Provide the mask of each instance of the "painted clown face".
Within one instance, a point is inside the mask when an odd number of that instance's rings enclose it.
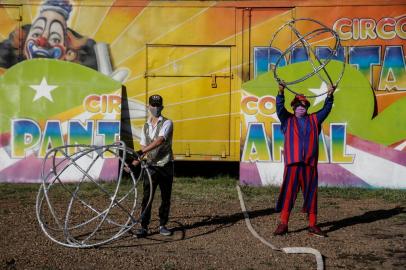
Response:
[[[32,25],[26,40],[24,52],[27,59],[38,58],[47,58],[62,59],[66,52],[66,35],[67,27],[65,18],[60,14],[52,10],[48,10],[42,12]]]

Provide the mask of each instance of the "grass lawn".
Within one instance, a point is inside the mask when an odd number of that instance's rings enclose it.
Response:
[[[180,199],[207,200],[219,200],[224,201],[237,199],[236,185],[238,180],[230,178],[209,178],[175,178],[173,188],[173,197]],[[363,199],[374,198],[379,198],[385,201],[402,204],[406,204],[406,190],[382,189],[371,189],[348,187],[319,187],[319,196],[323,198]],[[20,184],[0,183],[0,197],[3,199],[9,198],[20,199],[28,198],[33,192],[38,192],[39,184]],[[271,198],[275,198],[279,192],[279,187],[271,186],[260,187],[242,186],[242,190],[245,198],[252,200],[267,200]],[[94,189],[94,185],[86,183],[81,186],[81,192],[93,193]],[[122,189],[125,190],[131,186],[129,181],[124,179]],[[113,188],[115,185],[111,183],[105,183],[104,186]],[[138,185],[139,191],[142,190],[142,185]]]
[[[314,256],[283,254],[273,251],[255,238],[248,230],[241,210],[236,188],[238,180],[224,177],[208,178],[191,178],[175,178],[174,182],[169,227],[174,233],[169,237],[161,236],[158,231],[159,222],[158,213],[160,191],[155,196],[149,234],[146,239],[138,239],[127,233],[105,246],[99,248],[81,249],[67,248],[50,241],[39,227],[35,207],[39,184],[20,184],[0,183],[0,269],[192,269],[316,269]],[[405,262],[406,208],[406,190],[319,187],[319,225],[328,235],[327,239],[308,236],[306,216],[301,212],[302,198],[300,193],[289,222],[289,235],[275,238],[272,234],[279,220],[279,214],[274,211],[275,204],[280,188],[271,186],[263,187],[241,186],[243,196],[252,226],[262,237],[279,247],[311,247],[319,250],[324,257],[326,269],[404,269]],[[79,197],[87,203],[100,209],[105,209],[110,202],[110,197],[117,185],[108,181],[100,184],[104,191],[93,183],[81,183]],[[77,184],[54,185],[49,195],[54,209],[64,217],[71,195],[65,190],[74,191]],[[74,224],[95,214],[75,201],[69,223]],[[119,188],[119,199],[132,188],[130,180],[125,178]],[[109,217],[119,221],[127,218],[116,207],[110,211]],[[82,230],[71,232],[78,238],[92,231],[93,222]],[[101,238],[110,237],[109,223],[96,236]],[[141,199],[142,183],[137,186],[137,201]],[[133,197],[129,196],[123,205],[131,206]],[[53,221],[48,212],[43,211],[47,221]],[[61,232],[58,239],[66,239]]]

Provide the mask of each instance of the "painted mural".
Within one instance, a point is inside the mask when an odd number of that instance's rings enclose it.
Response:
[[[38,181],[38,166],[42,156],[50,147],[68,143],[105,143],[126,137],[130,146],[138,147],[141,128],[147,116],[145,106],[148,95],[159,94],[164,97],[165,115],[174,121],[174,154],[176,160],[240,161],[240,179],[242,183],[258,185],[280,184],[282,163],[281,157],[283,136],[279,131],[274,105],[276,86],[269,69],[275,56],[290,45],[291,35],[285,35],[273,49],[269,47],[271,37],[280,25],[294,18],[304,17],[316,19],[338,32],[343,40],[343,46],[334,62],[346,61],[347,68],[336,95],[335,105],[323,129],[320,150],[320,183],[327,185],[349,185],[375,187],[406,187],[405,156],[406,135],[404,102],[406,94],[405,49],[405,6],[290,7],[277,7],[270,1],[120,1],[33,0],[29,1],[0,1],[0,125],[1,129],[0,162],[0,181]],[[294,65],[307,65],[299,48],[292,59],[285,59],[280,71],[290,73]],[[315,80],[307,80],[299,90],[310,93],[321,93],[326,86]],[[318,40],[316,48],[320,57],[329,52],[323,45],[329,41]],[[316,110],[323,104],[323,96],[312,100],[312,110]],[[109,179],[108,166],[100,165],[98,173]],[[116,123],[104,131],[99,129],[102,121]]]
[[[96,145],[112,144],[119,139],[120,132],[121,96],[121,84],[102,74],[86,67],[77,64],[45,58],[46,59],[34,59],[16,64],[7,70],[0,79],[1,132],[0,165],[0,180],[7,182],[37,182],[41,180],[41,171],[43,160],[48,150],[57,146],[77,144]],[[107,157],[100,159],[90,173],[93,177],[108,180],[116,179],[118,160]],[[90,165],[95,157],[82,157],[80,161],[83,166]],[[63,176],[67,181],[80,180],[73,176],[77,174]]]
[[[123,94],[120,134],[129,146],[138,147],[141,129],[147,117],[145,105],[148,95],[156,93],[164,97],[165,116],[172,119],[175,125],[174,144],[175,158],[187,160],[212,160],[239,161],[239,118],[240,110],[239,79],[233,75],[238,68],[235,49],[236,35],[235,9],[227,6],[220,2],[194,3],[155,1],[98,1],[46,0],[44,1],[20,1],[21,5],[14,5],[12,1],[0,1],[8,4],[0,8],[0,21],[2,26],[0,32],[0,73],[4,76],[19,63],[45,58],[85,66],[122,84]],[[201,31],[202,24],[209,30],[221,24],[222,28],[217,31]],[[185,33],[202,33],[198,35],[185,35]],[[15,109],[13,118],[20,114]],[[10,126],[10,120],[6,120],[5,125]],[[105,94],[113,94],[115,88]]]
[[[14,28],[0,44],[0,64],[2,76],[0,78],[0,104],[1,108],[0,182],[41,182],[41,169],[44,158],[48,150],[54,147],[70,144],[85,144],[98,145],[111,144],[119,139],[121,111],[121,84],[115,76],[106,76],[101,72],[110,59],[99,60],[109,56],[102,53],[96,56],[98,46],[93,40],[82,36],[68,27],[67,23],[72,11],[72,5],[67,1],[58,1],[48,0],[38,7],[38,11],[31,24],[20,25],[16,22]],[[116,179],[118,170],[118,161],[110,156],[106,155],[99,159],[89,173],[92,177],[104,180]],[[68,182],[81,179],[77,172],[71,171],[60,176]],[[91,164],[96,156],[86,156],[77,161],[84,167]],[[11,10],[9,18],[2,18],[6,23],[13,24]],[[9,11],[7,7],[1,10],[4,16]]]
[[[336,91],[334,106],[331,113],[323,125],[319,140],[319,183],[323,185],[373,187],[406,188],[406,98],[405,39],[406,11],[404,7],[369,7],[314,8],[296,8],[295,13],[297,18],[311,18],[319,21],[337,32],[341,38],[343,45],[328,68],[329,73],[337,76],[344,60],[347,64],[344,75]],[[282,183],[283,169],[282,151],[284,139],[276,113],[275,102],[278,88],[270,68],[285,49],[291,44],[292,40],[288,37],[274,47],[260,46],[254,47],[254,61],[255,79],[244,84],[241,105],[244,121],[243,127],[240,175],[241,182],[251,184],[262,185],[271,184],[278,185]],[[298,47],[289,59],[283,59],[280,70],[289,82],[300,77],[297,73],[306,70],[312,70],[303,47]],[[318,95],[327,91],[327,85],[315,75],[304,82],[293,86],[297,92],[307,95]],[[329,54],[329,40],[320,39],[311,40],[313,49],[321,60]],[[310,113],[319,110],[323,104],[325,95],[311,99]],[[294,96],[289,92],[286,96],[286,108]],[[286,21],[281,20],[277,24],[274,31]],[[311,31],[304,26],[302,32]]]

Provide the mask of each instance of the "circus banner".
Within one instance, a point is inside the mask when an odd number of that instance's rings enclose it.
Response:
[[[270,48],[271,37],[281,25],[294,18],[311,18],[321,22],[339,34],[343,45],[333,60],[333,64],[346,63],[345,73],[337,91],[333,110],[323,127],[319,157],[320,184],[378,187],[404,187],[405,183],[405,105],[405,18],[404,5],[369,6],[365,4],[336,6],[332,3],[324,3],[324,7],[312,7],[312,2],[288,1],[282,7],[273,1],[123,1],[119,0],[93,1],[56,0],[10,1],[0,1],[0,59],[1,117],[0,182],[27,181],[38,177],[21,175],[32,170],[17,166],[22,161],[29,160],[24,164],[33,164],[31,158],[39,162],[46,151],[59,144],[65,144],[79,142],[100,144],[120,139],[137,151],[142,127],[147,117],[146,104],[148,95],[159,94],[164,98],[164,116],[174,120],[173,148],[175,160],[240,162],[240,179],[242,183],[258,185],[279,184],[281,180],[283,137],[279,132],[274,106],[276,87],[270,69],[275,60],[292,43],[292,33],[285,34]],[[293,56],[282,60],[281,72],[291,73],[292,64],[305,65],[306,58],[303,49],[298,46]],[[327,86],[311,78],[302,85],[304,93],[322,93]],[[332,40],[314,40],[317,54],[322,58],[330,52],[327,47]],[[117,121],[115,128],[108,129],[111,134],[105,136],[97,130],[102,121]],[[311,99],[313,112],[322,106],[324,96]],[[97,174],[104,174],[103,164]],[[309,31],[305,26],[300,32]],[[287,100],[293,98],[287,92]]]
[[[41,171],[44,158],[50,148],[66,145],[100,145],[111,144],[119,140],[120,128],[121,84],[91,69],[77,64],[49,59],[32,59],[16,64],[5,72],[0,79],[1,134],[0,159],[0,180],[4,182],[37,182],[41,180]],[[92,169],[87,173],[96,179],[114,180],[118,171],[117,160],[104,154],[103,158],[98,158]],[[61,175],[64,180],[69,181],[79,180],[79,171],[72,170]],[[97,157],[89,155],[77,161],[86,169]]]
[[[342,43],[328,68],[329,73],[335,76],[340,73],[342,62],[346,63],[344,75],[336,90],[333,110],[323,125],[319,140],[319,184],[330,186],[347,186],[401,188],[406,188],[406,70],[405,62],[406,34],[405,30],[406,18],[405,9],[400,6],[381,7],[358,6],[360,7],[298,7],[294,10],[295,18],[308,18],[319,21],[328,28],[337,32],[341,39]],[[241,146],[240,181],[247,184],[264,185],[271,184],[278,185],[282,182],[283,172],[283,142],[284,138],[276,112],[275,102],[278,89],[272,69],[276,59],[281,58],[279,71],[290,81],[299,77],[297,73],[310,69],[305,46],[298,46],[288,59],[282,55],[294,40],[292,31],[269,48],[270,39],[275,31],[289,20],[280,17],[271,29],[252,33],[253,36],[269,37],[254,45],[254,78],[243,85],[241,104],[243,123]],[[320,110],[324,101],[327,84],[315,75],[293,87],[300,93],[316,97],[311,99],[310,113]],[[310,40],[309,46],[320,59],[325,59],[329,55],[333,38],[316,38]],[[295,95],[285,90],[285,107],[291,111],[289,104]],[[301,25],[296,29],[305,35],[313,30],[309,27]]]
[[[125,93],[122,113],[121,138],[129,145],[138,148],[141,129],[146,119],[146,101],[148,95],[159,94],[164,98],[164,115],[173,120],[175,126],[173,146],[176,160],[206,160],[239,161],[239,89],[240,81],[239,76],[235,76],[238,66],[236,59],[236,10],[222,2],[213,2],[201,3],[196,2],[134,1],[101,1],[45,0],[43,1],[0,1],[5,4],[0,7],[0,73],[5,74],[17,64],[31,59],[46,58],[82,65],[108,77],[122,84]],[[192,36],[188,33],[199,33]],[[202,27],[208,30],[203,32]]]

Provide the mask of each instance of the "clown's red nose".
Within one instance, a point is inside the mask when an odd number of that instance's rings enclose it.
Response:
[[[39,37],[36,41],[36,44],[39,46],[44,48],[49,46],[48,40],[44,37],[43,36]]]

